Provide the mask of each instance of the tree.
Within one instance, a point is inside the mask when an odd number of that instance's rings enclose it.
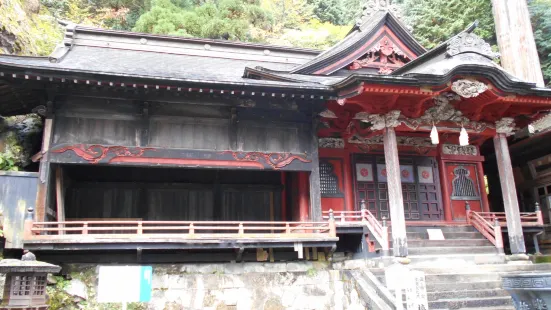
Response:
[[[327,22],[331,23],[335,25],[343,25],[346,23],[345,16],[344,1],[340,0],[312,0],[309,2],[313,7],[313,13],[316,18],[322,22]]]
[[[529,2],[529,8],[531,15],[531,19],[537,48],[542,68],[544,79],[548,85],[551,85],[551,0],[535,0]]]
[[[422,1],[414,0],[403,0],[401,7],[407,23],[413,27],[413,34],[420,43],[428,49],[432,48],[463,30],[470,24],[476,20],[479,20],[479,25],[474,32],[494,46],[496,41],[492,11],[491,0],[426,0]]]

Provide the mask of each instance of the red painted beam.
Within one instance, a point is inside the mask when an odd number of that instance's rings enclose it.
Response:
[[[299,194],[298,192],[299,200],[299,221],[303,222],[308,221],[309,217],[309,176],[308,172],[298,172],[298,188]]]

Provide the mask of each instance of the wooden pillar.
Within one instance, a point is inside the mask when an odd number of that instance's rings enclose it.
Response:
[[[394,257],[406,257],[408,253],[407,247],[406,228],[403,203],[402,187],[400,173],[400,167],[398,155],[398,150],[395,130],[391,127],[386,127],[384,130],[384,148],[388,190],[391,221],[392,221],[391,230],[392,228],[393,250]]]
[[[515,76],[523,80],[536,83],[539,86],[544,86],[544,82],[539,59],[535,42],[526,0],[492,0],[493,13],[495,22],[496,32],[497,39],[501,55],[501,65],[509,72]]]
[[[344,198],[344,210],[351,211],[355,210],[354,201],[353,182],[353,178],[352,174],[353,168],[351,162],[350,153],[345,151],[343,159],[343,176]]]
[[[311,147],[312,151],[311,156],[311,161],[312,169],[310,172],[310,217],[312,221],[321,221],[322,219],[321,193],[320,186],[319,161],[319,152],[317,130],[318,119],[315,117],[312,123],[311,138]]]
[[[308,176],[307,172],[298,172],[298,196],[299,204],[298,202],[299,208],[299,221],[304,222],[309,220],[309,191]]]
[[[53,109],[52,101],[49,101],[47,108],[47,116],[44,121],[42,146],[41,151],[42,156],[40,160],[38,184],[37,189],[35,217],[35,221],[46,221],[46,209],[48,204],[49,196],[50,171],[49,152],[51,142],[53,134],[53,128],[54,118],[52,109]]]
[[[482,200],[482,208],[481,208],[483,212],[490,212],[489,204],[485,185],[486,185],[484,177],[484,172],[482,162],[477,162],[477,165],[480,188],[481,193],[480,193]]]
[[[504,208],[506,215],[507,226],[509,238],[510,247],[512,254],[525,254],[526,250],[524,240],[516,189],[512,166],[506,136],[504,133],[497,133],[494,139],[494,143],[501,186],[503,198]]]
[[[449,190],[449,181],[447,173],[446,164],[445,160],[440,159],[439,162],[440,175],[441,187],[443,199],[443,208],[445,221],[448,222],[454,221],[453,220],[451,209],[451,196]]]
[[[287,218],[287,190],[286,185],[287,187],[286,180],[286,173],[282,171],[281,174],[281,183],[282,187],[281,196],[281,220],[286,222]]]

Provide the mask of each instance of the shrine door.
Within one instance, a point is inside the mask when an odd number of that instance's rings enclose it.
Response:
[[[438,221],[443,220],[443,215],[437,163],[433,157],[400,157],[400,167],[404,206],[405,219],[411,221]],[[355,202],[357,211],[361,208],[360,201],[365,199],[367,208],[379,219],[390,217],[388,190],[384,156],[370,156],[360,155],[355,158]]]

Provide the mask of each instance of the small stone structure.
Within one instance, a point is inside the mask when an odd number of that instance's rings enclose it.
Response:
[[[0,306],[0,310],[16,309],[19,310],[43,310],[48,309],[46,298],[47,274],[60,272],[61,267],[47,263],[38,261],[32,253],[28,252],[20,260],[14,259],[4,259],[0,261],[0,273],[6,274],[6,278],[4,288],[3,299]]]
[[[502,283],[503,287],[512,297],[515,305],[515,309],[525,310],[534,309],[547,309],[551,308],[551,273],[525,273],[519,274],[506,275],[502,277]]]

